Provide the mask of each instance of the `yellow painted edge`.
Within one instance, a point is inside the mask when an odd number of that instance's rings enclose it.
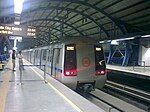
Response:
[[[0,87],[0,112],[4,112],[5,108],[5,105],[7,97],[8,92],[10,85],[9,80],[11,75],[9,71],[6,71],[4,74],[3,79],[2,77],[3,81]]]
[[[55,91],[65,100],[74,108],[79,112],[83,112],[79,107],[70,100],[64,95],[62,94],[64,93],[62,93],[56,88],[46,80],[48,85]],[[36,73],[36,69],[35,71],[32,67],[30,67],[40,78],[44,80],[44,79],[37,71]]]

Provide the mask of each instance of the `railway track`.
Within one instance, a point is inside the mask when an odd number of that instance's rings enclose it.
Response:
[[[105,92],[113,95],[119,97],[124,100],[135,105],[136,106],[149,112],[150,112],[150,94],[141,90],[140,90],[133,88],[132,88],[128,86],[124,85],[109,81],[107,81],[105,87],[101,90]]]
[[[107,112],[115,111],[116,112],[125,112],[125,111],[121,109],[116,106],[115,106],[108,102],[102,99],[98,96],[93,93],[89,93],[91,97],[95,98],[99,100],[107,105],[104,110]]]
[[[99,90],[100,89],[94,89],[96,90],[86,94],[84,94],[84,91],[81,95],[85,97],[92,102],[107,112],[146,112],[150,112],[150,94],[141,90],[136,89],[128,86],[116,83],[109,81],[107,81],[105,87],[103,89]]]

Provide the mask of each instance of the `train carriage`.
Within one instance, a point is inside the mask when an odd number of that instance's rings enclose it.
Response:
[[[88,39],[76,38],[77,39],[73,39],[65,41],[61,43],[51,45],[39,48],[36,48],[29,52],[31,53],[25,53],[33,57],[29,61],[33,64],[37,64],[41,65],[45,64],[46,66],[46,72],[56,79],[60,81],[69,87],[73,89],[77,89],[78,88],[90,91],[95,89],[93,88],[97,87],[95,88],[101,88],[105,85],[106,79],[106,67],[104,58],[103,49],[100,45],[96,44],[92,40]],[[27,51],[28,50],[24,51],[27,52]],[[41,69],[43,69],[42,66]],[[28,57],[30,56],[25,56]]]

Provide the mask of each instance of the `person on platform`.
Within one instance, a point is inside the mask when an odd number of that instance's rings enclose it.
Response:
[[[13,50],[12,57],[13,69],[14,72],[15,70],[15,62],[16,56],[16,52],[17,51]]]
[[[19,61],[19,69],[21,69],[21,67],[24,71],[23,62],[23,56],[21,51],[19,51],[19,53],[17,57],[18,57]]]

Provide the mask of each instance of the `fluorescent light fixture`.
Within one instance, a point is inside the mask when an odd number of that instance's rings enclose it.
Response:
[[[99,41],[99,43],[105,43],[105,41]]]
[[[150,37],[150,35],[144,35],[140,37],[146,38],[144,37]]]
[[[111,45],[118,45],[120,44],[116,41],[118,40],[112,40],[111,43]]]
[[[124,38],[112,40],[108,40],[100,41],[98,42],[102,44],[103,43],[110,43],[110,41],[112,45],[119,45],[118,41],[121,41],[134,39],[137,37],[131,37],[127,38]],[[150,36],[150,35],[149,34],[149,36]]]
[[[24,0],[14,0],[14,13],[21,14]]]
[[[98,42],[102,44],[103,43],[108,43],[112,41],[110,40],[103,40],[105,41],[100,41]]]
[[[16,25],[20,25],[20,21],[15,21],[14,24]]]
[[[130,37],[128,38],[116,39],[118,41],[129,40],[136,38],[134,37]]]

